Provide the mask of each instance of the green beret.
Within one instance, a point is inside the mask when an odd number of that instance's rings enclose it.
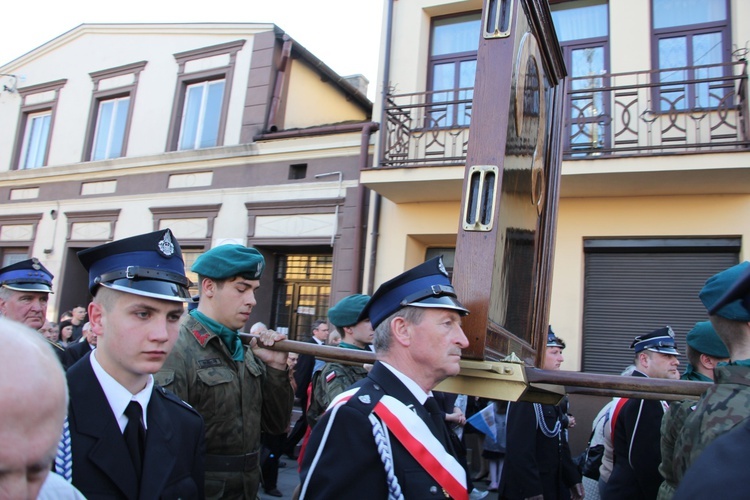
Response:
[[[713,307],[719,300],[743,275],[750,267],[750,262],[746,261],[727,269],[709,278],[700,292],[699,297],[706,309],[717,315],[730,320],[746,322],[750,320],[750,312],[742,304],[742,300],[738,299],[732,301],[715,311],[713,311]]]
[[[369,295],[353,294],[341,300],[333,307],[329,309],[328,314],[329,322],[338,328],[351,326],[359,322],[358,317],[370,299]]]
[[[212,248],[198,257],[190,269],[201,276],[216,279],[225,279],[243,275],[246,279],[259,280],[265,267],[265,259],[257,249],[237,244],[227,244]]]
[[[687,343],[691,348],[700,353],[717,358],[729,358],[730,355],[725,345],[716,332],[712,325],[709,321],[705,321],[696,323],[692,330],[687,335]]]

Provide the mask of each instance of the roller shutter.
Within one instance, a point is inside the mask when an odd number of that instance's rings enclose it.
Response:
[[[585,245],[584,319],[583,324],[583,372],[618,374],[633,361],[633,350],[629,348],[634,337],[669,324],[676,334],[682,372],[685,365],[685,336],[695,323],[707,319],[706,310],[698,298],[699,291],[710,276],[738,263],[740,238],[723,238],[719,239],[599,240],[587,241]]]

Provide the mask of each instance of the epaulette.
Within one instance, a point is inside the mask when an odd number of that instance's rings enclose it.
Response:
[[[370,415],[376,405],[385,394],[381,387],[377,384],[368,385],[364,385],[353,395],[349,399],[346,404],[349,407],[356,409],[366,416]]]
[[[176,404],[184,409],[188,410],[196,415],[201,416],[199,412],[186,402],[181,399],[172,392],[157,384],[154,384],[154,388],[155,392],[164,398],[165,400]]]

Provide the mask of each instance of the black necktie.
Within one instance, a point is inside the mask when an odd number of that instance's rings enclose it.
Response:
[[[425,402],[424,405],[431,417],[433,424],[433,426],[437,432],[436,436],[441,443],[442,443],[446,450],[450,451],[451,449],[450,439],[448,435],[448,430],[444,418],[444,414],[441,410],[435,398],[430,396]]]
[[[124,436],[137,476],[140,482],[142,470],[143,455],[145,440],[145,430],[142,424],[142,409],[140,404],[135,401],[131,401],[128,405],[125,411],[128,421],[124,432]]]

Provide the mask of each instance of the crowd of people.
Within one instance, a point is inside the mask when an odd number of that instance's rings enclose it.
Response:
[[[584,460],[573,459],[567,434],[576,424],[565,397],[557,404],[487,400],[433,390],[441,381],[458,374],[462,350],[470,345],[460,321],[470,311],[459,301],[440,258],[432,259],[382,284],[371,296],[355,294],[336,302],[325,317],[313,323],[310,342],[375,353],[375,364],[363,366],[268,348],[287,337],[256,322],[249,341],[240,338],[254,306],[266,261],[257,249],[235,244],[220,245],[202,254],[190,268],[198,277],[199,296],[191,297],[179,243],[167,228],[79,251],[78,258],[89,275],[90,304],[76,307],[54,324],[47,321],[47,303],[54,276],[35,257],[0,269],[0,335],[6,347],[0,355],[0,496],[10,498],[76,499],[85,498],[257,498],[261,489],[270,496],[284,496],[276,484],[282,455],[299,461],[299,483],[290,496],[303,499],[366,498],[427,498],[482,499],[492,492],[505,499],[683,499],[711,493],[733,497],[741,486],[740,457],[750,439],[750,265],[747,261],[711,277],[699,293],[709,320],[697,323],[687,336],[687,367],[681,375],[674,332],[668,325],[638,336],[632,341],[633,365],[622,374],[638,378],[685,379],[712,383],[699,400],[665,401],[638,396],[614,398],[596,415]],[[542,369],[560,370],[566,343],[549,327]],[[470,468],[467,440],[482,443],[482,461]],[[294,400],[303,413],[290,431]]]

